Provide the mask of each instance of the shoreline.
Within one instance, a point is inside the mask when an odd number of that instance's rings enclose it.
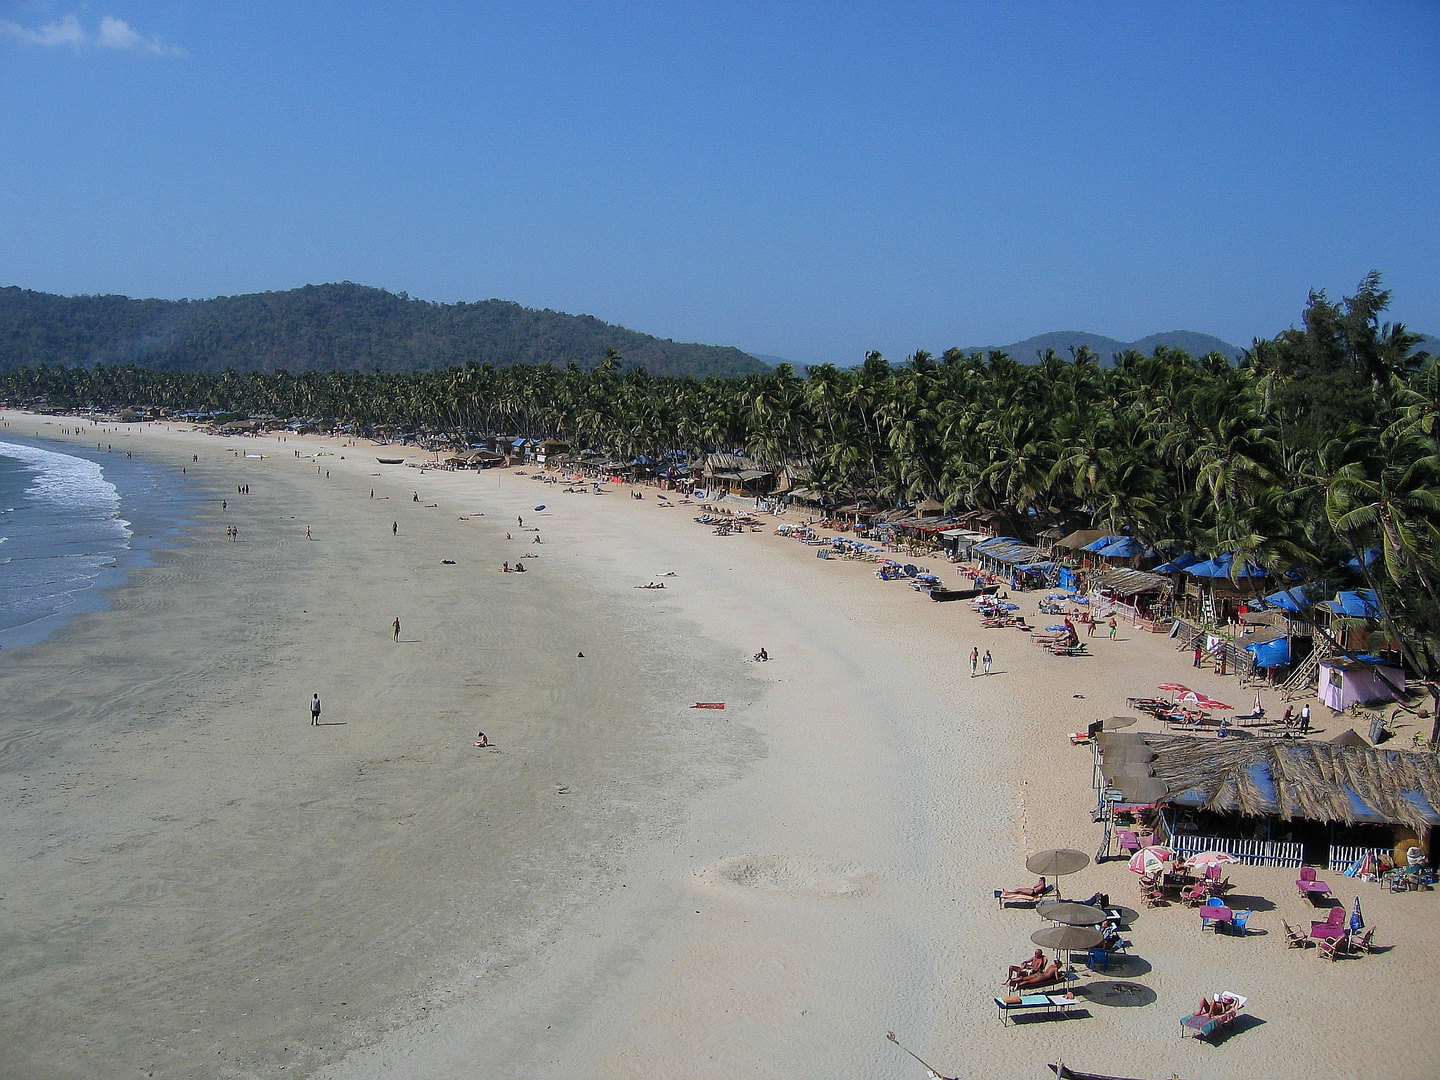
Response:
[[[475,1076],[917,1076],[919,1067],[884,1041],[887,1027],[946,1073],[978,1060],[997,1076],[1037,1077],[1048,1059],[1132,1075],[1305,1077],[1318,1068],[1421,1076],[1437,1045],[1424,1004],[1437,981],[1412,943],[1431,939],[1426,898],[1364,893],[1367,917],[1401,948],[1354,963],[1321,966],[1278,947],[1279,918],[1300,919],[1289,872],[1236,868],[1246,888],[1274,902],[1253,939],[1197,938],[1187,911],[1144,911],[1134,933],[1158,1001],[1145,1009],[1089,1009],[1089,1019],[1001,1028],[991,1010],[997,972],[1023,955],[1035,915],[995,909],[989,890],[1022,882],[1024,852],[1054,845],[1094,850],[1088,756],[1063,737],[1186,665],[1168,641],[1127,632],[1083,662],[1045,656],[1014,631],[982,631],[967,605],[921,604],[911,592],[875,581],[867,565],[809,559],[807,549],[768,534],[718,538],[651,500],[567,495],[520,477],[441,473],[365,464],[373,449],[293,436],[280,450],[331,448],[332,488],[391,490],[384,507],[334,505],[353,532],[306,546],[295,506],[268,507],[253,527],[279,552],[334,543],[353,550],[344,573],[307,563],[275,567],[274,588],[311,595],[302,570],[344,588],[347,573],[444,604],[441,557],[455,557],[504,608],[502,628],[479,623],[487,671],[517,670],[449,697],[458,715],[483,703],[501,717],[538,713],[535,703],[570,691],[574,709],[551,709],[547,754],[576,737],[556,717],[585,716],[586,753],[612,752],[614,776],[673,751],[681,764],[632,796],[655,829],[602,852],[608,888],[583,893],[562,873],[548,887],[573,900],[526,924],[532,948],[504,951],[476,922],[454,934],[475,960],[468,986],[416,956],[409,977],[436,989],[383,1016],[335,1016],[315,1030],[351,1032],[338,1044],[291,1058],[289,1071],[344,1080],[382,1075]],[[386,628],[313,620],[287,648],[363,652],[354,669],[413,695],[437,693],[449,656],[425,657],[425,672],[385,669]],[[426,752],[357,724],[355,734],[377,742],[346,761],[417,758],[384,805],[434,798],[460,774],[436,763],[474,750],[405,728]],[[1263,1027],[1211,1048],[1175,1039],[1175,1016],[1221,984],[1248,995]],[[507,522],[548,501],[535,576],[498,575]],[[446,522],[417,539],[430,564],[374,567],[388,541],[368,535],[381,518],[428,530],[425,514]],[[1066,896],[1103,889],[1135,907],[1133,876],[1114,860],[1065,880]],[[516,626],[547,617],[534,594],[551,587],[590,619],[555,620],[525,649],[512,640]],[[633,718],[613,702],[640,687],[654,691],[653,735],[622,747],[617,730]],[[388,824],[350,874],[384,875],[382,855],[411,859],[415,838]],[[328,807],[361,808],[344,793],[361,786],[338,767],[314,773],[312,796]],[[178,1057],[156,1075],[275,1075],[278,1058],[190,1074]],[[253,723],[277,693],[243,682],[231,715]],[[583,823],[614,803],[570,783],[566,806]],[[959,671],[972,643],[996,652],[996,674],[971,680]],[[1314,1025],[1317,993],[1345,1002],[1347,1025]],[[266,442],[183,435],[173,444],[265,448]],[[292,728],[270,723],[262,779]],[[19,807],[5,757],[0,755],[0,806]],[[1233,699],[1233,682],[1200,672],[1198,689]],[[1355,1045],[1354,1028],[1389,1031],[1383,1046]],[[509,814],[546,792],[536,785],[502,804]],[[707,716],[682,706],[724,697],[731,707]],[[320,489],[287,460],[295,493]],[[445,925],[444,906],[417,913],[417,925]],[[665,591],[630,588],[674,569]],[[565,676],[595,680],[577,691],[552,676],[563,663]],[[206,866],[219,857],[198,841],[191,859]],[[518,752],[517,735],[501,726],[497,745]],[[463,678],[478,667],[473,658],[452,665]],[[773,662],[745,663],[764,644]],[[315,670],[302,654],[280,664]],[[351,944],[323,964],[360,954]],[[436,864],[472,874],[473,862]],[[305,897],[285,896],[292,915]]]

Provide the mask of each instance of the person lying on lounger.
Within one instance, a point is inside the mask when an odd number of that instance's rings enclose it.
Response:
[[[1026,976],[1035,974],[1043,970],[1046,963],[1043,949],[1037,949],[1032,957],[1020,965],[1011,965],[1008,970],[1007,983],[1017,976]]]
[[[1002,891],[1001,896],[1002,902],[1015,901],[1037,901],[1050,890],[1045,878],[1041,877],[1035,886],[1028,888],[1023,888]]]
[[[1047,985],[1060,979],[1061,965],[1057,959],[1049,963],[1041,970],[1029,975],[1017,976],[1009,980],[1008,985],[1016,990],[1023,990]]]

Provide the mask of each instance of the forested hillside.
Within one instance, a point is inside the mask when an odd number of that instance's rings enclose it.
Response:
[[[110,296],[59,296],[12,287],[0,289],[0,370],[37,365],[133,364],[147,368],[183,371],[424,371],[476,362],[501,367],[517,363],[592,368],[613,348],[629,366],[642,366],[656,375],[733,376],[765,370],[766,364],[735,348],[683,343],[656,338],[590,317],[527,308],[502,300],[438,304],[351,283],[336,283],[289,290],[200,300],[171,301]]]

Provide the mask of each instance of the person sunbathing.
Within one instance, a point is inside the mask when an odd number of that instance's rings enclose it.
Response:
[[[1001,891],[1001,901],[1037,901],[1050,890],[1043,875],[1035,886],[1028,888]]]
[[[1059,980],[1062,965],[1057,959],[1049,963],[1041,970],[1029,975],[1017,976],[1009,980],[1008,985],[1017,990],[1022,990],[1044,986]]]
[[[1011,965],[1008,970],[1007,977],[1007,984],[1017,976],[1026,976],[1035,974],[1044,969],[1046,961],[1043,949],[1037,949],[1032,957],[1020,965]]]

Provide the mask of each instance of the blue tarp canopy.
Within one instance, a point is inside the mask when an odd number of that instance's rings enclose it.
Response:
[[[1099,549],[1096,553],[1102,557],[1121,558],[1131,558],[1151,554],[1140,542],[1130,537],[1125,537]]]
[[[1189,553],[1183,553],[1156,567],[1152,572],[1161,573],[1177,573],[1202,561],[1199,556]]]
[[[1326,588],[1325,582],[1313,582],[1305,585],[1288,587],[1277,591],[1264,597],[1264,604],[1268,607],[1274,607],[1293,612],[1300,612],[1314,605]]]
[[[1183,572],[1192,576],[1217,579],[1222,578],[1264,577],[1268,574],[1264,569],[1248,563],[1238,567],[1234,565],[1234,553],[1227,553],[1217,556],[1213,559],[1186,567]]]
[[[1379,618],[1381,614],[1375,590],[1344,591],[1339,592],[1334,600],[1326,601],[1322,606],[1329,610],[1332,614],[1351,617]]]
[[[1081,551],[1098,552],[1102,549],[1125,538],[1112,535],[1106,535],[1082,547]]]
[[[1288,665],[1291,659],[1289,638],[1281,637],[1269,641],[1253,643],[1245,645],[1245,649],[1254,655],[1256,667],[1267,668]]]
[[[1342,564],[1344,568],[1359,572],[1372,566],[1381,555],[1381,550],[1377,548],[1370,548],[1361,553],[1359,557],[1353,557]]]

